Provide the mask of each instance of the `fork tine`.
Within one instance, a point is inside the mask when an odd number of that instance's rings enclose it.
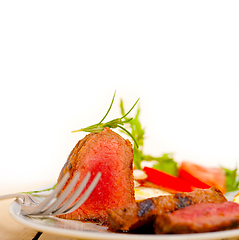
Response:
[[[68,208],[63,212],[58,212],[57,215],[65,214],[68,213],[72,212],[81,206],[88,198],[92,192],[95,188],[99,181],[101,177],[101,172],[98,172],[96,176],[89,187],[84,193],[73,205]]]
[[[65,203],[64,203],[57,209],[53,212],[51,213],[57,216],[59,212],[60,213],[64,212],[69,206],[71,206],[74,202],[79,196],[85,187],[89,180],[91,175],[89,171],[86,176],[84,178],[81,183],[73,194],[69,197]],[[69,195],[65,195],[66,198]]]
[[[54,197],[61,191],[63,187],[66,183],[70,175],[68,172],[67,172],[61,180],[57,185],[56,187],[50,195],[41,203],[35,207],[33,209],[30,213],[27,214],[35,215],[33,214],[38,214],[43,208],[47,206]]]
[[[66,198],[70,193],[75,186],[77,182],[80,175],[80,174],[81,173],[77,172],[71,181],[66,188],[63,193],[61,193],[59,197],[55,200],[55,202],[50,205],[47,209],[42,211],[41,214],[48,215],[50,214],[58,208],[60,204],[62,204]]]

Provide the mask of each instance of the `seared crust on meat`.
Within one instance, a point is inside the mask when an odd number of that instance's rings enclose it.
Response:
[[[181,193],[177,193],[173,195],[167,195],[151,198],[137,202],[129,204],[123,207],[112,209],[107,210],[108,218],[110,224],[109,229],[113,231],[130,231],[135,229],[146,224],[149,224],[155,220],[156,216],[183,208],[187,206],[199,203],[219,203],[227,201],[221,192],[221,191],[214,187],[209,188],[211,189],[197,189],[191,192]]]
[[[57,183],[58,182],[62,179],[63,175],[67,172],[70,172],[72,174],[75,169],[73,168],[72,167],[72,166],[76,166],[78,159],[79,158],[78,155],[81,149],[87,142],[89,140],[97,133],[91,133],[87,135],[82,139],[78,141],[78,142],[72,150],[68,157],[66,162],[63,167],[58,177]]]
[[[155,233],[157,234],[174,233],[179,234],[208,232],[217,231],[235,228],[239,226],[239,204],[232,202],[225,202],[221,203],[205,203],[192,205],[174,212],[168,214],[158,215],[155,221],[154,225]]]

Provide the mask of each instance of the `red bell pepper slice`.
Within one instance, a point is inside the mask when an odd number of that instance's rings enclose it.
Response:
[[[170,175],[166,173],[153,168],[148,167],[144,167],[143,169],[146,173],[148,176],[147,180],[159,186],[163,189],[167,190],[173,193],[180,192],[190,192],[197,188],[190,183],[184,180],[174,176]]]

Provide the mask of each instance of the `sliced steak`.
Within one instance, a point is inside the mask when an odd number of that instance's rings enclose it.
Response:
[[[185,193],[177,193],[173,195],[166,195],[147,199],[137,202],[128,204],[123,207],[112,209],[107,210],[108,216],[108,220],[110,224],[109,229],[113,231],[129,231],[134,230],[144,225],[148,225],[152,224],[156,217],[156,216],[183,208],[187,206],[199,203],[219,203],[227,201],[221,192],[221,191],[214,187],[209,188],[211,189],[197,189],[191,192]]]
[[[158,215],[155,221],[154,226],[155,232],[156,234],[173,233],[179,234],[192,233],[198,233],[216,231],[231,229],[235,228],[239,226],[239,204],[232,202],[224,202],[222,203],[204,203],[192,205],[180,210],[167,214],[162,215]]]
[[[106,222],[108,217],[105,209],[109,209],[122,206],[131,203],[135,202],[134,197],[133,168],[132,170],[133,156],[132,146],[129,140],[125,140],[121,136],[107,128],[106,128],[101,132],[88,134],[86,137],[79,141],[71,152],[58,178],[58,183],[66,172],[70,172],[71,179],[77,171],[80,173],[78,184],[84,178],[88,171],[90,171],[92,176],[88,186],[98,172],[102,173],[100,181],[90,196],[82,206],[73,212],[65,215],[59,216],[67,219],[84,220],[102,222]]]

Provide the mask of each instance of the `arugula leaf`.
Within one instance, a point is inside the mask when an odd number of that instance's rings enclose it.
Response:
[[[127,123],[128,122],[130,125],[131,129],[131,133],[134,137],[138,144],[138,146],[143,146],[144,136],[145,131],[144,130],[141,125],[140,121],[139,120],[140,108],[138,107],[136,115],[134,118],[130,118],[126,117],[125,111],[124,110],[123,101],[121,98],[120,104],[121,114],[123,115],[122,119],[123,117]]]
[[[164,154],[162,155],[164,156],[155,158],[152,160],[156,160],[158,163],[153,165],[153,168],[157,169],[164,172],[174,176],[178,176],[178,164],[174,161],[172,157],[169,156],[172,154]]]
[[[134,144],[133,150],[134,156],[134,160],[135,168],[137,169],[141,169],[141,162],[144,161],[157,161],[157,163],[153,167],[157,169],[165,172],[172,175],[177,176],[177,163],[173,160],[172,155],[173,154],[163,154],[163,156],[159,157],[154,157],[150,155],[144,155],[143,152],[144,138],[145,130],[143,129],[139,119],[140,111],[140,106],[138,105],[136,116],[130,121],[127,123],[130,125],[131,131],[132,136],[134,137],[138,144],[139,148],[137,148]],[[121,98],[120,106],[121,110],[121,113],[124,117],[125,113],[123,103],[123,102]],[[128,118],[125,117],[124,118],[127,122]]]
[[[233,170],[227,169],[228,168],[223,168],[225,172],[226,178],[226,191],[229,192],[239,190],[239,183],[237,173],[237,168]]]
[[[138,107],[136,115],[131,121],[127,121],[130,119],[127,117],[126,117],[123,104],[123,100],[121,98],[120,105],[121,113],[126,122],[130,125],[131,130],[131,134],[134,138],[135,140],[138,144],[138,146],[135,145],[133,146],[134,160],[135,167],[138,169],[141,169],[142,155],[143,155],[142,150],[144,138],[144,134],[145,132],[141,125],[140,121],[139,120],[140,108]]]

